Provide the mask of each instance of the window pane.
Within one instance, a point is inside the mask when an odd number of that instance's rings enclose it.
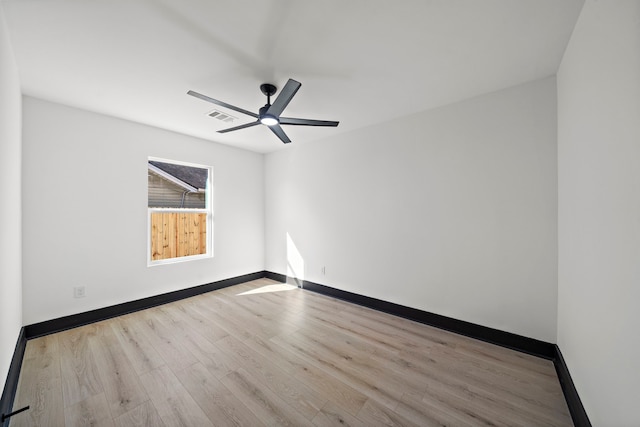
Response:
[[[151,259],[154,261],[189,256],[205,254],[207,247],[206,241],[207,219],[207,213],[167,212],[151,212]]]
[[[206,186],[208,182],[208,169],[156,161],[148,161],[148,207],[165,208],[181,208],[202,209],[206,209]]]

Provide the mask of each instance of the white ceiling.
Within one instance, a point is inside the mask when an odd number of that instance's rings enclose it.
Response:
[[[584,0],[226,0],[2,0],[24,94],[259,152],[272,152],[285,146],[263,125],[222,135],[215,131],[231,126],[205,115],[214,108],[224,109],[185,94],[190,89],[254,112],[266,102],[258,86],[266,81],[281,88],[290,77],[302,82],[302,86],[282,116],[341,121],[338,128],[283,126],[295,145],[301,144],[365,126],[555,74]],[[256,120],[233,112],[239,119],[234,125]]]

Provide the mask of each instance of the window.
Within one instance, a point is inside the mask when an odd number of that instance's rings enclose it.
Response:
[[[204,258],[212,256],[212,234],[211,167],[168,160],[149,158],[148,166],[148,266]]]

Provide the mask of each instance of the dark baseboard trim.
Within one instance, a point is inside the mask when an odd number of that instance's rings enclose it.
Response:
[[[556,371],[574,424],[577,427],[590,427],[592,426],[574,384],[565,361],[558,346],[554,344],[555,356],[553,360]]]
[[[264,277],[273,280],[283,283],[287,283],[287,276],[282,274],[266,271],[264,272]]]
[[[307,281],[303,281],[302,288],[387,313],[432,326],[462,335],[547,359],[551,359],[555,356],[554,345],[550,343],[527,337],[456,319],[389,302],[337,289]]]
[[[62,331],[119,316],[176,301],[219,289],[258,279],[265,277],[265,272],[262,271],[254,273],[248,274],[176,291],[128,302],[46,321],[34,324],[24,326],[26,339],[30,339]]]
[[[265,271],[265,278],[271,279],[279,282],[284,283],[295,285],[301,288],[304,282],[297,278],[281,274],[268,271]]]
[[[0,410],[3,415],[11,412],[27,340],[84,325],[187,298],[208,292],[262,278],[266,278],[285,283],[294,284],[304,289],[377,310],[459,334],[536,356],[553,360],[564,395],[574,423],[576,427],[592,427],[570,375],[568,368],[557,345],[507,332],[381,300],[268,271],[261,271],[138,300],[25,326],[21,328],[0,402]],[[8,425],[8,419],[1,427]]]
[[[21,366],[26,346],[27,338],[26,340],[25,329],[23,326],[20,330],[15,348],[0,401],[0,414],[7,414],[11,413],[17,388]],[[9,418],[2,423],[0,425],[4,427],[9,425]]]
[[[357,294],[308,281],[292,278],[285,275],[266,271],[265,277],[282,282],[297,284],[304,289],[377,310],[459,334],[536,356],[552,360],[554,364],[573,422],[576,427],[592,427],[570,375],[567,366],[557,345],[507,332],[436,314]]]

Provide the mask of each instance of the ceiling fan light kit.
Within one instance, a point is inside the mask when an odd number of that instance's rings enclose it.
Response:
[[[321,126],[330,127],[338,127],[339,121],[333,121],[293,118],[281,117],[280,115],[300,88],[302,84],[290,78],[272,105],[271,98],[277,91],[277,87],[272,84],[266,83],[260,85],[260,89],[267,98],[267,103],[259,109],[258,114],[252,112],[215,99],[190,90],[187,94],[246,115],[256,118],[256,121],[226,129],[218,130],[219,134],[238,130],[254,126],[260,124],[266,125],[283,143],[290,143],[291,141],[282,129],[281,125]]]
[[[278,118],[268,114],[263,114],[265,115],[261,115],[260,120],[261,123],[268,126],[272,126],[278,124],[279,124],[279,122]]]

